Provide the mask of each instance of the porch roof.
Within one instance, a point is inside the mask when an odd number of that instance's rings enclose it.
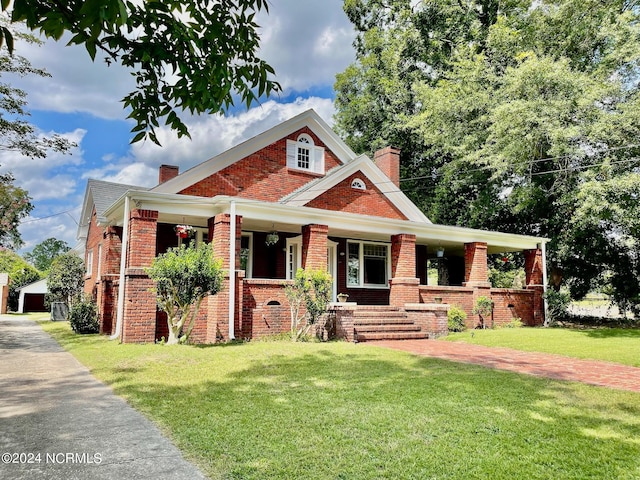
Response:
[[[113,225],[122,225],[124,217],[124,198],[128,196],[135,207],[159,211],[159,222],[180,224],[185,223],[197,226],[206,226],[207,219],[222,213],[229,213],[234,202],[236,214],[243,217],[243,231],[272,231],[300,233],[302,225],[321,224],[329,226],[329,236],[376,241],[389,241],[390,236],[401,233],[416,235],[416,243],[460,251],[464,243],[485,242],[488,246],[488,253],[496,253],[534,249],[547,242],[547,238],[506,233],[406,220],[401,220],[277,203],[267,202],[229,196],[203,197],[136,190],[130,190],[104,212],[107,222]]]

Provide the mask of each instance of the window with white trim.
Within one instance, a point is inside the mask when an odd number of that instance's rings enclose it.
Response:
[[[245,271],[245,278],[252,278],[252,266],[253,262],[252,258],[253,244],[253,233],[249,232],[247,233],[242,233],[241,237],[240,256],[240,268]]]
[[[347,241],[347,285],[351,287],[361,287],[384,288],[388,287],[390,265],[389,244],[351,241]]]
[[[302,264],[302,236],[295,237],[286,239],[286,280],[294,280],[298,269]]]
[[[313,139],[308,134],[300,134],[296,141],[291,140],[287,140],[287,167],[290,168],[305,171],[309,171],[320,174],[324,173],[324,147],[314,145]]]
[[[360,178],[356,178],[352,181],[351,186],[351,188],[359,190],[366,190],[366,184]]]
[[[93,250],[88,250],[86,256],[86,260],[85,264],[86,266],[86,270],[85,274],[88,276],[92,276],[93,262]]]

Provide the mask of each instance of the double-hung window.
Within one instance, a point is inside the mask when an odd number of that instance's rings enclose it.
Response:
[[[347,243],[348,256],[347,263],[347,286],[352,287],[366,287],[379,288],[388,287],[390,267],[389,244],[375,243],[352,241]]]
[[[291,140],[287,140],[287,167],[292,169],[311,172],[320,174],[324,173],[324,147],[314,145],[313,139],[308,134],[302,134],[297,137],[296,141]]]

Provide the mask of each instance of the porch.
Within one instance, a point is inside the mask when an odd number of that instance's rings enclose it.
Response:
[[[110,242],[121,243],[118,248],[103,248],[103,255],[112,255],[103,263],[113,267],[103,270],[98,296],[103,332],[119,336],[123,342],[151,342],[167,335],[162,314],[157,311],[150,281],[143,270],[157,255],[184,242],[211,243],[213,256],[221,259],[227,273],[222,291],[204,302],[192,338],[201,344],[238,338],[247,339],[287,331],[290,325],[288,304],[283,289],[299,268],[326,268],[334,279],[333,300],[341,293],[348,294],[348,304],[333,303],[331,311],[336,320],[336,332],[348,340],[365,339],[372,333],[369,327],[354,328],[358,317],[368,317],[370,325],[377,325],[371,312],[376,312],[383,332],[391,332],[393,323],[399,323],[408,337],[446,335],[446,312],[449,305],[460,305],[467,313],[468,327],[476,327],[480,318],[472,313],[476,298],[489,296],[495,304],[491,324],[498,325],[519,317],[527,326],[541,324],[544,319],[542,295],[544,282],[543,256],[544,239],[345,213],[226,197],[211,198],[131,192],[121,204],[122,226],[111,227]],[[526,284],[524,289],[493,289],[488,279],[487,254],[492,253],[522,251],[526,261]],[[429,285],[428,270],[435,260],[448,285]],[[194,234],[185,240],[176,236],[175,225],[186,224],[194,227]],[[383,323],[396,315],[390,312],[398,312],[412,321]],[[446,256],[437,253],[444,249]]]

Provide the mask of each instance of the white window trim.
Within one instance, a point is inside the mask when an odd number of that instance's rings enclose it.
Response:
[[[296,237],[287,238],[286,241],[285,257],[286,275],[286,280],[293,280],[295,277],[298,268],[301,268],[302,264],[302,236],[300,235]],[[296,246],[296,263],[295,268],[291,268],[289,261],[290,250],[292,246]]]
[[[391,243],[370,241],[352,240],[347,240],[346,253],[346,274],[347,288],[357,288],[380,289],[389,289],[389,283],[391,272]],[[381,245],[386,247],[386,255],[387,263],[386,267],[387,275],[387,281],[385,285],[379,284],[370,284],[364,283],[364,251],[363,244],[372,245]],[[348,272],[349,264],[349,244],[359,244],[359,280],[358,284],[349,283],[349,270]]]
[[[253,278],[253,248],[254,250],[253,241],[253,232],[243,232],[240,236],[249,238],[249,254],[245,271],[245,278]]]
[[[88,278],[92,276],[93,264],[93,249],[91,249],[87,251],[86,260],[86,267],[85,274]]]
[[[102,263],[102,244],[98,244],[98,256],[97,273],[97,277],[98,281],[101,277]]]
[[[297,141],[291,140],[287,140],[286,147],[286,164],[288,169],[304,172],[311,172],[317,174],[324,174],[325,162],[324,147],[315,145],[312,138],[306,134],[301,134]],[[298,147],[307,148],[310,150],[309,168],[298,167]],[[309,143],[305,143],[298,141],[302,138],[307,139]]]
[[[366,185],[364,181],[363,182],[360,178],[356,178],[352,181],[351,186],[351,188],[359,190],[366,191]]]

